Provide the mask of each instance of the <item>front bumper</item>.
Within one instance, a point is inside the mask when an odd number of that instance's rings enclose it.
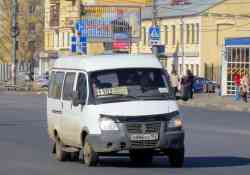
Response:
[[[163,151],[171,149],[177,149],[184,148],[184,132],[181,128],[181,130],[175,131],[160,132],[159,140],[155,141],[155,144],[151,144],[151,145],[148,144],[134,145],[130,139],[127,133],[119,131],[120,132],[114,132],[110,133],[106,132],[101,134],[102,135],[88,135],[87,141],[91,144],[96,152],[101,153],[113,153],[126,150],[137,149],[148,149],[155,150],[159,149]]]

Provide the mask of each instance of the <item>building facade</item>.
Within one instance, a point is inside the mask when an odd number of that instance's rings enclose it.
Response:
[[[42,59],[40,61],[40,73],[47,71],[51,66],[57,57],[61,55],[70,55],[72,54],[70,50],[71,44],[71,39],[73,35],[77,35],[76,27],[76,23],[80,18],[81,4],[86,6],[91,5],[96,5],[111,6],[118,5],[135,6],[143,6],[152,2],[148,0],[115,0],[45,0],[45,20],[44,53],[41,54]],[[100,54],[106,51],[106,47],[111,46],[108,44],[103,44],[105,42],[96,40],[96,42],[88,41],[87,46],[87,54]],[[101,8],[100,14],[105,13]],[[94,18],[91,15],[89,19]],[[99,13],[94,15],[99,15]],[[138,41],[140,38],[138,36]]]
[[[166,48],[166,55],[168,56],[167,67],[170,72],[174,66],[178,68],[179,74],[182,69],[182,64],[184,72],[188,69],[192,70],[195,75],[204,77],[221,82],[222,71],[221,73],[222,65],[222,60],[225,54],[224,43],[227,38],[249,37],[250,35],[249,31],[250,23],[249,8],[246,6],[247,0],[238,0],[236,4],[234,0],[212,0],[204,2],[197,0],[182,1],[158,0],[159,4],[157,11],[157,22],[161,29],[161,44],[164,44]],[[152,8],[148,7],[144,11],[142,16],[143,20],[142,25],[142,36],[139,49],[141,53],[151,53],[151,47],[149,44],[149,37],[148,33],[149,29],[152,24]]]

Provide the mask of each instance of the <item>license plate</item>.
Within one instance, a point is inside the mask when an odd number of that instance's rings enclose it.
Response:
[[[149,134],[134,134],[130,136],[130,140],[133,141],[141,141],[154,140],[158,140],[158,133],[151,133]]]

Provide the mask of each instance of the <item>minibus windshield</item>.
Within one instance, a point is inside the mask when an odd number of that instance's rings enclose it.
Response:
[[[90,77],[91,86],[94,98],[103,102],[107,101],[132,100],[166,100],[170,98],[171,90],[169,84],[169,78],[167,74],[161,69],[147,68],[132,68],[130,69],[125,69],[105,70],[101,71],[93,72]]]

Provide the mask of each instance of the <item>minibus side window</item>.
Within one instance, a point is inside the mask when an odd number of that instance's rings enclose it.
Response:
[[[50,83],[49,92],[49,96],[50,98],[59,99],[61,98],[62,89],[64,77],[64,74],[66,73],[62,72],[52,72]]]
[[[51,72],[51,75],[49,81],[48,95],[48,97],[52,97],[52,93],[54,84],[55,76],[55,72],[53,72],[55,71]]]
[[[81,73],[80,73],[78,77],[77,85],[76,89],[77,95],[78,93],[78,98],[79,98],[81,102],[86,102],[87,93],[87,89],[86,78],[85,74]]]
[[[70,72],[68,73],[66,73],[64,84],[63,93],[63,100],[72,100],[73,96],[73,89],[75,77],[76,73]]]

